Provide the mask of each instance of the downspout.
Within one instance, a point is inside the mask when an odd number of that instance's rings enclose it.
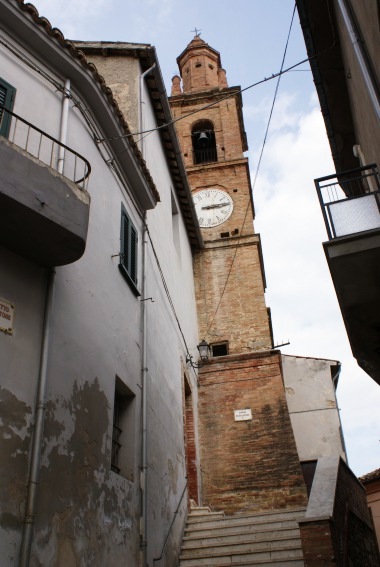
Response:
[[[147,325],[146,286],[146,258],[147,236],[146,213],[145,211],[143,219],[142,257],[142,298],[140,303],[141,307],[141,324],[142,342],[141,365],[142,425],[142,442],[141,465],[141,477],[140,481],[141,491],[141,509],[140,544],[143,554],[143,559],[142,566],[146,567],[147,547],[147,331],[146,333]]]
[[[39,482],[40,468],[43,438],[44,421],[46,405],[46,399],[47,371],[52,323],[55,285],[55,268],[50,268],[47,273],[47,284],[42,335],[40,362],[35,408],[35,423],[31,454],[31,461],[27,491],[22,538],[21,543],[19,567],[29,567],[31,548],[36,512],[37,497]],[[66,144],[69,105],[70,80],[66,79],[64,90],[64,97],[62,103],[59,142]],[[64,159],[64,149],[60,145],[57,166],[58,173],[63,173]]]
[[[366,86],[373,107],[378,120],[380,120],[380,98],[379,87],[374,77],[370,62],[359,33],[351,9],[347,0],[337,0],[338,5],[345,25],[352,44],[355,55]]]
[[[143,219],[142,258],[142,284],[141,315],[142,350],[141,359],[142,417],[142,444],[141,467],[141,475],[140,484],[142,493],[141,498],[141,523],[140,528],[141,546],[143,557],[142,566],[146,567],[147,553],[147,484],[147,387],[147,327],[146,290],[146,265],[147,255],[146,251],[147,243],[147,215],[145,211]],[[143,102],[142,98],[143,88],[143,82],[145,78],[156,66],[155,62],[151,67],[144,72],[140,77],[139,85],[140,121],[140,130],[143,131]],[[144,152],[143,135],[142,133],[140,150],[143,158]]]
[[[35,408],[35,423],[31,456],[31,462],[27,492],[27,496],[20,555],[20,567],[29,567],[31,547],[36,510],[37,496],[39,481],[40,466],[43,437],[44,416],[46,405],[45,397],[47,378],[47,369],[52,319],[54,292],[55,272],[54,268],[48,271],[48,275],[43,328],[37,396]]]
[[[61,116],[60,131],[60,138],[59,140],[61,143],[66,145],[67,135],[68,120],[70,96],[70,80],[66,79],[65,83],[63,96]],[[59,145],[59,152],[58,156],[57,169],[59,173],[63,174],[64,164],[65,148]]]

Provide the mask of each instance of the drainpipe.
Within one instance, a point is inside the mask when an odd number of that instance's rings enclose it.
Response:
[[[66,78],[64,89],[62,104],[61,118],[60,129],[60,138],[59,140],[61,143],[66,145],[68,120],[70,96],[70,80]],[[57,169],[59,173],[63,174],[64,164],[65,148],[59,145],[59,149],[57,165]]]
[[[55,268],[50,268],[47,275],[47,285],[42,336],[40,363],[35,410],[35,423],[31,455],[31,462],[27,492],[22,539],[21,543],[19,567],[25,567],[29,566],[37,499],[43,438],[43,434],[46,400],[47,370],[53,312],[53,305],[55,285]],[[59,142],[66,144],[69,107],[70,82],[68,78],[65,82],[61,113]],[[57,166],[58,173],[63,173],[65,150],[60,145]]]
[[[143,101],[142,97],[143,89],[143,83],[146,76],[156,67],[156,63],[152,63],[154,64],[148,69],[140,76],[139,89],[140,112],[139,120],[140,124],[140,131],[144,131],[143,116]],[[140,139],[141,141],[140,150],[144,158],[144,134],[141,134],[141,138]]]
[[[26,508],[25,513],[21,546],[19,567],[28,567],[29,565],[33,530],[36,512],[37,492],[38,490],[41,454],[43,438],[44,417],[46,405],[45,395],[46,391],[48,355],[52,322],[53,303],[54,295],[55,271],[54,268],[48,271],[48,276],[44,316],[40,362],[40,369],[39,374],[35,414],[35,424],[31,457],[31,462],[27,492]]]
[[[141,357],[142,419],[142,444],[141,467],[141,475],[140,484],[142,493],[141,498],[141,523],[140,527],[141,547],[143,554],[143,559],[142,566],[146,567],[147,553],[147,469],[147,320],[146,297],[146,280],[147,240],[147,214],[145,211],[143,219],[142,260],[142,290],[141,311],[142,352]],[[140,76],[139,87],[140,115],[140,130],[143,130],[143,106],[142,95],[144,78],[156,67],[155,63]],[[140,148],[143,158],[144,156],[143,134]]]
[[[145,211],[143,221],[142,258],[142,293],[141,308],[142,342],[141,365],[142,412],[142,439],[141,470],[141,523],[140,527],[141,545],[143,556],[142,566],[146,567],[147,547],[147,322],[146,289],[146,257],[147,239],[146,216]]]
[[[355,55],[373,107],[378,120],[380,120],[380,98],[379,87],[376,81],[365,49],[356,25],[348,0],[336,0],[342,17],[351,41]]]

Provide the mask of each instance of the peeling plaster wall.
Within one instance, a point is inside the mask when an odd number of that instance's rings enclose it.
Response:
[[[32,427],[32,413],[38,374],[45,289],[45,271],[0,246],[0,297],[15,304],[14,330],[12,335],[0,332],[0,358],[1,362],[0,385],[0,545],[2,556],[2,565],[16,565],[21,535],[21,524],[23,516],[29,457],[30,436]]]
[[[91,196],[89,232],[84,256],[77,263],[57,268],[47,380],[47,404],[36,519],[32,549],[31,567],[52,567],[141,565],[139,526],[141,511],[140,475],[141,459],[141,303],[119,272],[120,228],[121,204],[126,208],[138,233],[138,288],[142,278],[142,221],[128,193],[102,159],[79,109],[70,104],[67,144],[83,154],[91,163],[92,173],[88,189]],[[15,331],[12,337],[0,332],[0,348],[3,370],[0,385],[0,481],[0,546],[2,550],[2,567],[11,567],[18,562],[38,373],[46,282],[45,271],[6,250],[0,250],[0,296],[16,303]],[[186,482],[182,398],[186,351],[150,245],[147,249],[147,294],[154,302],[147,302],[148,462],[148,563],[159,555]],[[192,269],[192,255],[181,214],[177,233],[172,230],[172,183],[159,136],[151,135],[146,143],[148,165],[162,200],[148,215],[148,224],[163,274],[190,350],[195,355],[198,338]],[[0,47],[2,77],[17,88],[15,111],[58,138],[61,98],[54,87]],[[131,442],[132,473],[129,479],[110,471],[113,409],[116,375],[135,396],[134,436]],[[185,495],[172,530],[164,561],[170,566],[176,563],[187,502]],[[145,106],[145,124],[155,126],[155,120],[150,104]],[[193,371],[189,377],[196,406],[196,377]],[[77,86],[72,84],[73,91],[78,97]]]
[[[334,385],[332,380],[331,369],[338,365],[335,361],[284,355],[282,359],[284,382],[287,402],[300,461],[316,460],[320,457],[340,455],[346,461],[346,457],[341,426]]]

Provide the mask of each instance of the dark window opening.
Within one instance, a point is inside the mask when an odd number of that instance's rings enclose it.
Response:
[[[138,236],[137,231],[122,204],[121,223],[121,235],[120,258],[119,269],[129,284],[136,295],[140,295],[137,286],[137,264]]]
[[[228,232],[223,232],[220,234],[221,238],[228,238],[230,235],[230,233]]]
[[[196,69],[197,68],[199,68],[203,65],[202,64],[198,62],[198,63],[195,64]]]
[[[117,391],[115,391],[114,405],[113,422],[112,446],[111,465],[111,470],[119,474],[120,472],[119,461],[119,457],[121,446],[120,440],[122,432],[121,425],[121,418],[123,411],[123,400],[121,394]]]
[[[135,432],[135,396],[124,383],[120,378],[116,377],[113,413],[112,445],[111,454],[111,462],[110,467],[112,471],[130,480],[133,480],[134,474]]]
[[[5,109],[12,111],[13,107],[16,89],[8,83],[2,79],[0,79],[0,135],[8,138],[11,120],[11,115],[4,110]]]
[[[224,356],[228,355],[228,343],[226,342],[224,343],[215,344],[211,345],[211,349],[212,357],[217,357]]]
[[[192,129],[192,141],[194,157],[194,164],[208,163],[217,161],[217,155],[215,133],[213,124],[207,120],[201,120],[194,125]]]
[[[310,494],[312,486],[316,468],[317,464],[317,460],[312,460],[314,461],[307,461],[301,462],[301,468],[304,479],[306,485],[308,497],[310,496]]]

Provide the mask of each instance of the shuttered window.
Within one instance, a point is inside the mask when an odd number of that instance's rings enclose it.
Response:
[[[119,269],[130,284],[135,294],[139,295],[137,287],[137,263],[138,241],[138,235],[136,229],[133,224],[124,207],[122,207],[121,220],[121,244]]]
[[[16,89],[4,80],[0,78],[0,136],[8,137],[11,120],[11,116],[3,110],[5,108],[9,110],[13,109],[14,100]]]

